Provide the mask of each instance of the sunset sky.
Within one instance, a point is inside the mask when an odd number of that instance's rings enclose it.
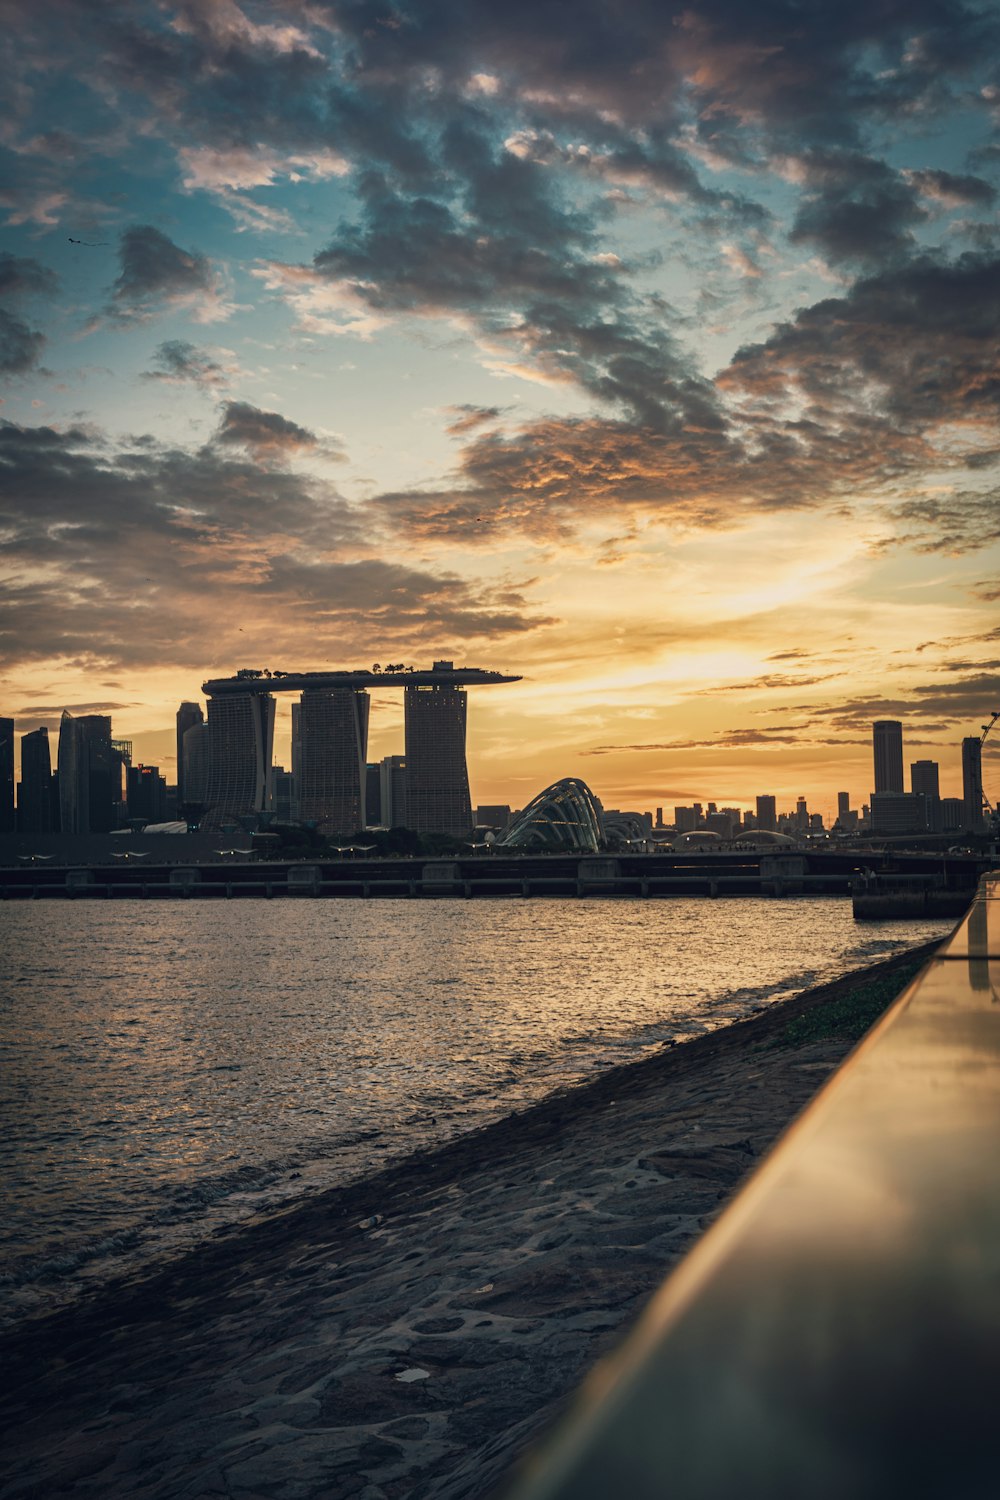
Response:
[[[522,803],[557,775],[581,775],[609,806],[642,809],[700,800],[747,806],[761,791],[829,813],[841,788],[859,804],[871,791],[870,721],[902,718],[905,760],[939,759],[944,796],[961,794],[960,741],[1000,705],[1000,234],[1000,8],[991,0],[712,0],[696,4],[417,0],[406,3],[36,0],[5,5],[0,281],[0,477],[5,555],[1,708],[23,732],[73,712],[111,712],[115,731],[174,780],[173,712],[209,678],[246,666],[309,669],[445,659],[522,675],[521,684],[470,691],[472,801]],[[402,702],[388,693],[373,703],[370,757],[402,751]],[[1000,797],[1000,744],[986,754],[986,794]],[[289,699],[279,700],[277,759],[288,763]]]

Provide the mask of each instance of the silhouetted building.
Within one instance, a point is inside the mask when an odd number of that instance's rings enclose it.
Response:
[[[602,816],[598,801],[585,782],[575,778],[566,778],[551,785],[538,794],[511,822],[508,828],[497,838],[495,847],[593,852],[604,849],[606,842]]]
[[[102,715],[75,716],[65,709],[61,718],[58,751],[58,774],[60,829],[62,833],[94,833],[107,832],[117,825],[117,810],[123,801],[122,774],[122,756],[112,745],[110,717]]]
[[[182,742],[181,758],[183,766],[184,802],[179,804],[179,809],[195,816],[207,806],[209,763],[209,729],[207,723],[195,723],[185,732]]]
[[[939,805],[940,827],[941,832],[958,832],[962,829],[964,822],[964,803],[962,798],[942,798]]]
[[[941,827],[940,808],[939,763],[929,760],[921,760],[910,764],[911,792],[924,797],[927,813],[927,827],[935,831]]]
[[[298,820],[298,810],[296,801],[293,774],[281,766],[274,766],[272,773],[273,801],[273,811],[275,820],[282,823],[290,823]]]
[[[772,832],[777,830],[776,798],[771,795],[757,795],[756,800],[756,823],[759,830]]]
[[[21,739],[21,777],[18,790],[17,825],[19,832],[44,833],[55,831],[57,822],[48,730],[43,727],[23,735]]]
[[[838,820],[844,820],[851,811],[850,806],[850,794],[844,790],[837,793],[838,801]]]
[[[800,830],[807,830],[809,827],[809,816],[806,799],[800,796],[797,800],[796,811],[794,817],[795,827]]]
[[[380,762],[367,762],[365,768],[365,778],[364,782],[365,792],[365,808],[364,827],[375,828],[383,826],[382,813]]]
[[[964,826],[971,831],[979,831],[983,825],[982,743],[977,736],[965,737],[962,742],[962,765],[964,820]]]
[[[443,684],[406,687],[404,695],[405,743],[407,778],[407,826],[419,833],[440,832],[462,837],[472,829],[472,812],[466,756],[467,692],[461,688]],[[452,662],[434,662],[432,671],[452,672]]]
[[[127,776],[127,797],[129,818],[149,823],[163,822],[166,817],[166,783],[158,767],[141,765],[128,767]]]
[[[15,829],[14,765],[14,718],[0,717],[0,833],[12,833]]]
[[[476,826],[504,830],[510,821],[511,810],[509,805],[479,805],[476,810]]]
[[[875,721],[873,729],[874,787],[875,793],[904,793],[902,735],[902,725],[900,721]]]
[[[304,691],[300,699],[298,725],[300,770],[296,780],[300,817],[324,832],[350,834],[364,826],[366,794],[366,765],[370,698],[366,692],[346,687]]]
[[[927,800],[920,794],[897,792],[875,792],[872,796],[870,806],[870,820],[872,832],[877,835],[900,835],[924,832],[928,829]]]
[[[695,806],[674,806],[674,824],[678,832],[684,832],[693,831],[697,828],[699,819]]]
[[[200,704],[186,701],[181,703],[176,715],[176,755],[177,777],[177,807],[183,807],[188,799],[188,794],[185,776],[184,753],[184,737],[188,730],[204,723],[204,715]]]
[[[232,819],[256,817],[270,810],[272,789],[271,777],[275,708],[274,698],[266,692],[223,693],[208,700],[204,793],[207,823],[216,824]],[[199,730],[196,726],[186,732],[185,740]]]
[[[407,775],[406,756],[392,755],[383,758],[379,764],[380,800],[381,827],[408,827],[406,795]]]

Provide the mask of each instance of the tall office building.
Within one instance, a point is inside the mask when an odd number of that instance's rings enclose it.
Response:
[[[52,774],[48,730],[43,727],[23,735],[21,739],[21,777],[18,791],[17,824],[19,832],[40,833],[52,831],[55,822]]]
[[[374,828],[383,826],[381,804],[381,787],[380,764],[376,762],[368,762],[365,768],[365,817],[364,826]]]
[[[757,828],[763,831],[777,831],[776,797],[769,795],[757,795],[756,800],[756,816]]]
[[[0,833],[9,833],[15,831],[14,768],[14,718],[0,717]]]
[[[419,833],[444,833],[459,837],[465,836],[472,830],[472,812],[466,756],[467,691],[443,684],[405,688],[404,697],[405,749],[407,770],[407,826]],[[452,671],[452,662],[433,663],[433,671]]]
[[[904,793],[902,733],[901,721],[876,721],[873,725],[874,786],[875,793],[885,792]]]
[[[795,824],[797,828],[804,830],[809,829],[809,816],[806,799],[800,796],[797,800],[795,819]]]
[[[982,743],[977,736],[963,738],[962,745],[962,762],[964,826],[971,831],[979,831],[983,825]]]
[[[200,703],[186,701],[181,703],[176,715],[176,752],[177,804],[180,810],[188,801],[184,762],[184,737],[189,729],[204,722],[204,715]]]
[[[921,794],[929,798],[938,798],[940,794],[939,781],[939,763],[929,760],[922,760],[910,764],[911,792]]]
[[[207,723],[194,723],[185,733],[182,740],[181,761],[183,768],[184,800],[177,799],[179,816],[197,816],[207,805],[210,733]]]
[[[380,796],[380,815],[383,827],[407,827],[406,784],[406,756],[392,755],[383,758],[379,764]]]
[[[203,801],[207,809],[205,821],[212,825],[233,818],[249,817],[270,811],[272,796],[272,771],[275,699],[267,692],[233,692],[208,698],[207,750]],[[198,726],[193,726],[184,737],[197,733]]]
[[[75,716],[65,709],[61,718],[58,748],[58,775],[60,828],[63,833],[109,832],[116,824],[117,810],[123,801],[122,774],[122,757],[112,744],[110,716],[100,715]]]
[[[368,692],[348,687],[305,690],[301,696],[298,715],[299,763],[297,794],[301,819],[314,823],[321,832],[352,834],[365,826],[367,744],[370,704]]]
[[[166,813],[166,783],[157,766],[140,765],[134,767],[130,765],[127,772],[128,804],[129,817],[147,823],[158,823],[164,820]]]

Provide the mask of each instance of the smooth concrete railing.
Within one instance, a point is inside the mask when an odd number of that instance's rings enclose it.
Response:
[[[966,917],[658,1293],[630,1339],[589,1377],[568,1420],[515,1486],[513,1500],[846,1500],[984,1499],[1000,1495],[1000,873],[985,878]]]

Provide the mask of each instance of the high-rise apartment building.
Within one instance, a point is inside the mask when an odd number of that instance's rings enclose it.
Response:
[[[763,831],[769,831],[773,832],[777,830],[776,798],[772,795],[757,795],[756,800],[756,818],[757,828]]]
[[[122,775],[122,757],[112,744],[110,717],[102,715],[75,716],[65,709],[61,718],[58,748],[58,774],[60,829],[64,833],[108,832],[115,826],[117,810],[123,800]]]
[[[467,835],[472,827],[472,812],[466,756],[467,691],[443,683],[438,685],[406,687],[404,697],[405,745],[407,772],[407,826],[419,833],[441,832],[460,837]],[[433,663],[433,671],[452,672],[452,662]]]
[[[21,739],[21,777],[18,791],[17,824],[19,832],[42,833],[53,831],[56,823],[48,730],[43,727],[23,735]]]
[[[982,744],[977,736],[963,738],[962,745],[962,766],[964,826],[971,831],[978,831],[982,828],[983,820]]]
[[[875,721],[873,726],[874,788],[875,793],[888,792],[903,794],[904,788],[902,735],[902,724],[898,721]]]
[[[184,737],[188,730],[204,723],[204,716],[200,703],[185,701],[180,704],[176,716],[176,751],[177,803],[179,810],[184,807],[188,799],[184,759]]]
[[[0,833],[12,833],[15,828],[14,764],[14,718],[0,717]]]
[[[314,823],[321,832],[352,834],[365,825],[367,744],[370,709],[370,698],[366,691],[346,687],[308,690],[301,694],[298,717],[299,763],[297,794],[301,819]]]
[[[208,700],[204,789],[205,821],[213,825],[229,819],[253,816],[270,810],[272,795],[272,770],[275,700],[268,692],[223,693]],[[198,734],[199,726],[194,726],[184,737]]]

